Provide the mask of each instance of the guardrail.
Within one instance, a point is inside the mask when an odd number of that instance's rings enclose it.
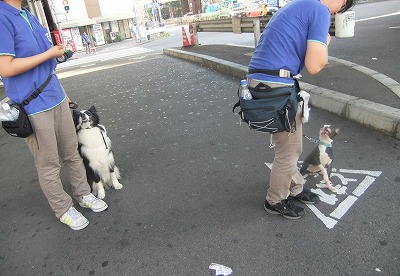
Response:
[[[161,34],[166,33],[166,26],[162,26],[164,27],[153,28],[149,28],[151,29],[146,30],[146,35],[150,35],[159,34],[157,35]]]
[[[227,19],[209,20],[192,22],[193,32],[196,47],[199,45],[198,36],[197,32],[231,32],[240,34],[241,33],[254,33],[254,38],[255,46],[257,46],[259,40],[262,32],[265,28],[269,21],[272,17],[272,15],[266,15],[268,16],[254,17],[235,17]],[[331,24],[329,32],[333,37],[335,34],[335,18],[336,17],[332,16]]]

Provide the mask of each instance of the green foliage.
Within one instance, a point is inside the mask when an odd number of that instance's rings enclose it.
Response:
[[[125,38],[124,34],[119,32],[115,32],[116,37],[115,41],[118,42],[125,40]]]

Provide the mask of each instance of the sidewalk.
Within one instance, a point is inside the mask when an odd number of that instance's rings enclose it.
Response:
[[[75,59],[91,55],[95,55],[104,52],[110,52],[118,50],[141,45],[147,43],[148,43],[152,40],[134,41],[133,43],[131,39],[125,39],[124,41],[109,43],[102,45],[96,46],[95,49],[96,50],[93,54],[93,52],[86,54],[85,49],[80,50],[74,53],[74,54],[71,59]]]
[[[336,58],[330,58],[329,63],[318,75],[310,76],[305,69],[300,83],[302,88],[311,94],[311,105],[338,115],[361,124],[384,132],[393,137],[400,139],[400,98],[397,94],[400,88],[398,83],[376,72]],[[192,47],[180,47],[164,49],[165,54],[192,61],[229,75],[243,79],[247,72],[247,67],[255,48],[224,45],[201,45]]]
[[[143,44],[148,43],[153,40],[145,40],[132,42],[131,38],[120,42],[109,43],[95,47],[96,51],[91,53],[86,54],[84,49],[78,51],[74,53],[72,57],[66,61],[71,60],[78,59],[82,57],[99,54],[99,53],[110,52],[117,50],[124,49],[130,47],[138,46]],[[0,99],[3,99],[5,96],[4,86],[0,78]],[[153,38],[154,41],[157,38]]]

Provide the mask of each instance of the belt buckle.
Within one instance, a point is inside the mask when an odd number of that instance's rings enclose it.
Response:
[[[284,69],[280,69],[279,72],[279,77],[286,78],[290,78],[290,73],[291,75],[290,71]]]

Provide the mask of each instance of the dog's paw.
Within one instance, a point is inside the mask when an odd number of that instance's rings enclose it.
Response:
[[[333,191],[334,191],[335,188],[333,187],[331,182],[330,181],[326,181],[326,185],[328,189],[328,190]]]
[[[101,191],[97,194],[97,198],[102,199],[106,198],[105,197],[105,191]]]
[[[113,184],[114,189],[118,190],[123,188],[123,185],[122,184],[118,182],[118,183]]]

